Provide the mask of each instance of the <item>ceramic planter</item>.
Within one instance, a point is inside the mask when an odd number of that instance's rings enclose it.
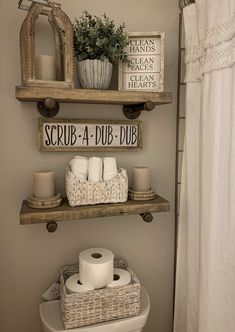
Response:
[[[113,65],[107,60],[102,61],[100,60],[91,60],[87,59],[87,60],[78,61],[77,63],[78,73],[78,77],[81,87],[87,89],[108,89],[111,80],[112,72]]]

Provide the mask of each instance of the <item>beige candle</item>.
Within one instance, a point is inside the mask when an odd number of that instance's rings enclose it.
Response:
[[[134,167],[132,171],[132,190],[141,192],[145,192],[150,190],[150,169],[147,167]]]
[[[56,80],[56,70],[55,59],[53,56],[47,55],[37,55],[36,58],[35,69],[36,79],[45,80]]]
[[[55,194],[55,189],[54,172],[50,170],[47,170],[43,171],[37,171],[33,173],[34,186],[33,193],[36,198],[43,199],[51,198],[56,195]]]

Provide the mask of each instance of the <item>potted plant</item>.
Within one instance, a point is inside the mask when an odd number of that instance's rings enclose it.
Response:
[[[86,10],[78,21],[76,18],[73,25],[74,37],[74,47],[75,55],[78,61],[77,67],[78,69],[78,77],[82,88],[95,89],[108,89],[111,79],[113,66],[119,59],[125,63],[128,63],[127,53],[123,50],[128,44],[128,38],[127,33],[124,32],[125,25],[123,24],[116,28],[113,20],[111,20],[104,14],[100,19],[99,17],[90,15]]]

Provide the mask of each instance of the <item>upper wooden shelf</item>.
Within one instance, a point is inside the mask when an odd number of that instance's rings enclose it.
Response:
[[[133,104],[137,104],[146,102],[150,101],[156,105],[160,105],[170,103],[172,102],[172,93],[168,92],[144,92],[127,91],[105,90],[95,90],[60,88],[32,87],[16,86],[16,98],[21,101],[26,101],[31,102],[38,101],[42,101],[49,97],[59,102],[66,103],[79,103],[102,104],[114,104],[118,105]]]
[[[26,200],[23,201],[20,213],[20,224],[24,225],[28,224],[47,223],[53,223],[63,221],[73,221],[77,220],[110,216],[116,216],[131,215],[140,214],[146,222],[152,221],[151,214],[157,212],[166,212],[170,210],[170,203],[165,199],[157,195],[155,199],[147,201],[139,201],[129,200],[125,203],[107,204],[92,205],[88,206],[70,207],[66,198],[63,199],[62,205],[55,208],[45,209],[34,209],[29,207]]]

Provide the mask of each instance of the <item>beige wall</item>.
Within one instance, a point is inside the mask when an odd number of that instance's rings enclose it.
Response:
[[[60,223],[56,233],[49,234],[43,225],[19,226],[19,213],[22,200],[30,194],[32,189],[32,171],[42,169],[55,169],[58,191],[64,192],[64,169],[69,160],[73,157],[74,153],[42,153],[37,150],[37,122],[38,116],[35,103],[21,103],[16,100],[14,94],[14,87],[20,84],[20,69],[19,30],[26,13],[17,9],[17,1],[0,0],[0,31],[1,37],[0,60],[0,94],[1,100],[0,123],[1,160],[0,165],[1,174],[0,197],[1,210],[0,233],[0,289],[0,332],[41,332],[38,310],[38,306],[41,300],[40,296],[56,277],[60,265],[77,262],[79,251],[87,247],[98,246],[109,248],[118,256],[125,258],[133,268],[151,296],[151,314],[145,332],[171,332],[172,316],[174,244],[174,176],[176,101],[177,66],[178,10],[176,0],[121,0],[117,1],[103,0],[96,1],[86,0],[63,0],[63,6],[71,18],[78,17],[85,8],[93,14],[101,15],[104,11],[118,23],[125,22],[128,31],[146,31],[157,30],[166,32],[165,63],[165,90],[174,92],[174,104],[159,107],[157,111],[140,115],[144,125],[143,150],[138,152],[122,152],[114,153],[120,164],[130,170],[132,166],[145,164],[151,167],[153,187],[162,195],[170,200],[172,208],[170,213],[155,214],[152,224],[145,224],[139,216],[119,217],[85,220],[77,222]],[[84,105],[70,105],[62,104],[59,117],[93,119],[123,119],[120,106]],[[100,152],[99,156],[108,155]],[[83,153],[88,156],[92,154]]]

